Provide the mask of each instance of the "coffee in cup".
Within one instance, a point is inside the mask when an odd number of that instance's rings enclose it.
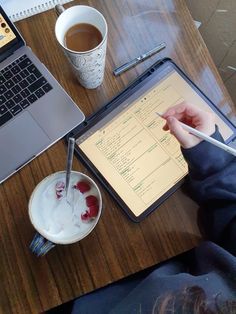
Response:
[[[102,39],[102,35],[100,31],[94,26],[92,24],[84,23],[80,23],[73,26],[66,32],[64,40],[65,46],[69,49],[74,51],[83,52],[91,50],[98,46],[101,43]]]

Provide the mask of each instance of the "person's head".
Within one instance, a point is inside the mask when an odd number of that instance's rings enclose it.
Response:
[[[219,293],[211,298],[208,298],[203,288],[196,286],[192,286],[183,289],[179,291],[172,292],[158,298],[157,299],[155,305],[154,305],[152,314],[236,314],[236,300],[222,300],[221,294]]]

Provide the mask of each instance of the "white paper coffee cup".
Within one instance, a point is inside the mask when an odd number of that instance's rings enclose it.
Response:
[[[80,84],[86,88],[93,89],[99,86],[103,81],[105,65],[107,41],[107,30],[108,30],[106,21],[103,15],[97,10],[89,6],[80,5],[76,5],[69,8],[63,11],[59,16],[56,22],[55,29],[55,33],[57,40],[62,48],[69,61],[76,76]],[[73,26],[80,23],[85,23],[90,24],[94,26],[99,30],[102,35],[102,40],[100,44],[96,47],[88,51],[83,52],[79,52],[68,49],[65,45],[64,40],[66,34],[69,29]]]

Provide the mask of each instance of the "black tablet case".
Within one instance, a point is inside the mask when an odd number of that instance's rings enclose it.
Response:
[[[111,100],[96,112],[89,117],[81,124],[67,135],[66,140],[70,137],[78,138],[92,126],[99,120],[105,116],[115,108],[136,91],[140,84],[144,82],[148,78],[154,74],[165,62],[171,62],[178,71],[188,82],[206,101],[209,105],[226,123],[234,131],[234,135],[227,140],[227,144],[228,143],[234,140],[236,135],[236,128],[232,123],[211,101],[188,77],[170,58],[165,58],[158,61],[149,68],[120,93]],[[108,182],[83,153],[78,147],[79,146],[75,145],[75,154],[79,159],[95,176],[111,195],[118,203],[120,207],[124,210],[131,220],[135,222],[140,222],[149,214],[159,206],[182,185],[183,179],[177,183],[140,215],[141,216],[136,217]]]

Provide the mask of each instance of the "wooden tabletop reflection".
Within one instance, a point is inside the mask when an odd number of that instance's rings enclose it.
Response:
[[[175,193],[141,223],[137,224],[130,221],[105,190],[101,188],[104,206],[102,217],[93,232],[79,243],[66,246],[57,246],[44,257],[38,259],[30,252],[28,247],[35,232],[29,221],[27,205],[33,189],[45,176],[65,168],[66,154],[67,147],[62,139],[5,182],[0,185],[0,239],[0,313],[38,313],[70,300],[76,297],[160,262],[196,246],[202,240],[197,224],[197,206],[180,189]],[[117,1],[101,0],[83,0],[70,2],[65,7],[80,4],[90,5],[102,12],[108,22],[108,45],[104,83],[96,90],[86,90],[78,84],[64,55],[56,41],[54,31],[56,16],[53,9],[16,23],[27,43],[88,117],[117,94],[147,68],[160,58],[169,57],[173,59],[206,94],[217,106],[226,110],[230,119],[235,115],[233,105],[206,47],[187,9],[184,0],[121,0]],[[114,68],[151,49],[164,40],[167,45],[166,49],[118,77],[112,74]],[[78,160],[74,160],[73,169],[91,175]]]

